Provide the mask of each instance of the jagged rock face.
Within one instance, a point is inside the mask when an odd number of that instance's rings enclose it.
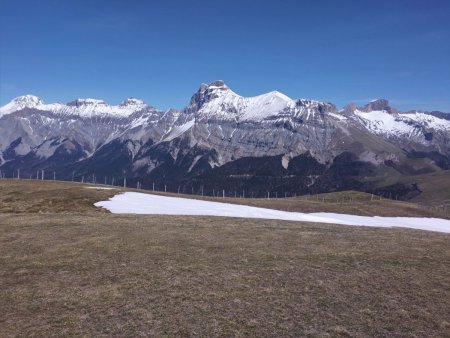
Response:
[[[331,155],[326,146],[331,140],[335,123],[326,115],[331,112],[336,114],[336,109],[333,105],[309,100],[294,100],[276,91],[250,98],[242,97],[233,92],[222,81],[216,81],[208,86],[202,85],[199,90],[193,97],[189,105],[183,112],[187,121],[194,119],[194,124],[189,131],[189,136],[196,144],[215,149],[218,153],[218,162],[210,164],[214,166],[219,166],[232,160],[243,157],[249,157],[272,156],[280,154],[289,154],[293,156],[304,153],[308,150],[323,162],[328,161]]]
[[[299,187],[328,186],[336,179],[336,166],[343,169],[342,158],[352,163],[367,163],[360,167],[372,173],[374,168],[388,164],[393,168],[404,168],[412,158],[423,158],[422,167],[410,170],[431,170],[439,166],[445,169],[450,161],[450,121],[446,114],[437,112],[430,113],[417,111],[401,113],[390,107],[386,100],[375,100],[360,108],[350,104],[339,112],[333,104],[303,99],[292,99],[276,91],[254,97],[243,97],[235,93],[220,80],[207,85],[202,84],[185,109],[160,111],[135,98],[129,98],[114,107],[99,99],[78,99],[64,105],[59,103],[47,104],[32,94],[17,98],[0,108],[0,168],[4,171],[19,169],[24,173],[44,169],[60,170],[62,176],[101,174],[122,177],[127,176],[175,178],[180,181],[197,179],[209,171],[218,175],[232,175],[233,165],[223,166],[244,159],[246,164],[250,159],[264,158],[279,162],[275,171],[307,180],[308,184],[290,183]],[[305,178],[294,168],[300,164],[309,166],[316,171]],[[343,176],[350,178],[350,170],[339,171]],[[328,175],[334,179],[319,179]],[[204,176],[208,181],[212,176]],[[342,157],[343,153],[352,155]]]
[[[365,112],[378,111],[383,111],[390,112],[393,110],[392,109],[389,105],[389,104],[388,100],[382,99],[379,99],[371,101],[362,108],[360,110]]]

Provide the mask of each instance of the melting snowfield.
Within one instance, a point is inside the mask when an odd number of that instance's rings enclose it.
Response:
[[[331,213],[310,213],[290,212],[232,204],[163,196],[131,192],[126,192],[114,196],[110,200],[97,202],[95,206],[105,208],[113,213],[149,214],[158,215],[174,215],[215,216],[249,218],[274,219],[283,220],[338,224],[345,225],[383,227],[401,227],[448,233],[450,233],[450,221],[443,219],[433,218],[361,216]]]

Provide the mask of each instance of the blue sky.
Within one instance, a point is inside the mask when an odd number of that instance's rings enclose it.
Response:
[[[101,98],[114,105],[129,96],[137,97],[158,108],[184,107],[201,83],[222,79],[239,95],[250,96],[277,89],[293,98],[307,98],[328,101],[340,107],[349,102],[360,104],[375,98],[388,98],[393,106],[405,110],[413,108],[450,111],[450,0],[383,0],[375,1],[331,0],[225,1],[63,0],[0,0],[0,104],[5,104],[14,97],[28,93],[37,95],[47,102],[66,102],[79,97]]]

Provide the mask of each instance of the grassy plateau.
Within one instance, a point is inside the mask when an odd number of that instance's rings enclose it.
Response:
[[[87,185],[76,183],[6,180],[0,180],[0,337],[123,337],[128,336],[149,337],[450,337],[450,235],[409,229],[372,228],[297,222],[210,217],[115,215],[93,206],[96,201],[107,199],[125,189],[106,190],[86,189]],[[286,199],[212,199],[292,211],[328,211],[372,215],[446,217],[445,212],[416,204],[376,199],[369,195],[351,192]]]

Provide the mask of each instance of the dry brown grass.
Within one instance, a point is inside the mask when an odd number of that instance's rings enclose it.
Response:
[[[326,337],[411,337],[450,337],[450,235],[407,229],[386,229],[340,226],[270,220],[194,217],[112,215],[91,206],[95,200],[107,198],[118,191],[86,190],[82,185],[53,182],[45,187],[26,185],[22,182],[0,181],[0,328],[0,336],[27,336],[42,337],[71,336],[122,337],[127,336],[190,337],[279,337],[283,336]],[[15,209],[11,209],[10,198],[14,198]]]
[[[93,204],[98,201],[107,199],[122,191],[119,187],[112,190],[108,190],[86,189],[96,185],[69,182],[51,181],[21,180],[6,180],[4,179],[0,181],[0,213],[75,213],[98,212],[106,212],[106,210],[100,208],[96,208]]]
[[[62,214],[8,214],[0,216],[0,328],[3,336],[121,336],[235,336],[239,337],[322,336],[380,336],[403,337],[448,336],[450,307],[450,236],[436,233],[396,229],[380,229],[286,222],[221,218],[120,216],[108,214],[72,215]]]

